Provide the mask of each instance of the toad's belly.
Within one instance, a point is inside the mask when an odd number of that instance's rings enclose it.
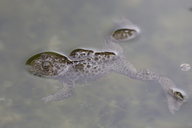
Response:
[[[104,69],[106,70],[96,71],[91,70],[85,73],[81,72],[71,72],[69,71],[64,74],[57,77],[56,79],[63,83],[67,84],[68,85],[74,85],[80,83],[84,83],[86,82],[98,80],[102,78],[107,75],[110,71],[111,70],[108,70]]]

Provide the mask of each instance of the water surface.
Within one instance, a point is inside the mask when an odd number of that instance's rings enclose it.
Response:
[[[74,128],[80,127],[85,128],[126,128],[150,128],[154,127],[159,128],[165,127],[174,128],[179,128],[183,127],[188,128],[192,127],[191,119],[192,115],[191,111],[192,105],[192,101],[190,96],[192,91],[191,80],[192,74],[191,70],[184,72],[179,68],[182,63],[187,63],[192,64],[191,54],[192,40],[191,32],[192,14],[190,10],[192,3],[190,0],[171,0],[168,2],[165,0],[157,1],[147,0],[143,1],[135,0],[130,1],[124,0],[113,1],[109,0],[102,1],[86,0],[32,0],[8,0],[0,2],[0,57],[1,61],[0,70],[1,79],[0,94],[0,128],[12,127],[17,128],[59,128],[63,127]],[[114,21],[119,19],[122,15],[126,17],[141,28],[141,32],[140,37],[132,41],[121,43],[121,45],[124,49],[126,58],[134,64],[137,69],[150,69],[158,73],[166,76],[172,79],[178,87],[186,91],[189,97],[188,101],[176,112],[174,116],[169,112],[164,93],[160,85],[154,82],[144,82],[130,79],[125,76],[113,73],[103,79],[83,85],[79,85],[75,90],[75,95],[63,101],[45,103],[40,99],[45,96],[57,92],[54,88],[56,84],[59,87],[61,83],[51,80],[38,78],[27,73],[25,69],[25,62],[30,56],[43,51],[57,51],[66,54],[70,53],[74,49],[79,47],[86,48],[101,49],[104,38],[112,33]]]

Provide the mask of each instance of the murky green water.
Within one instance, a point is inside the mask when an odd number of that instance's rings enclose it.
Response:
[[[183,63],[187,63],[192,64],[191,53],[192,46],[191,25],[192,21],[191,0],[171,0],[168,2],[165,0],[158,1],[148,0],[143,1],[135,0],[130,1],[124,0],[113,1],[109,0],[102,1],[76,0],[8,0],[4,1],[0,1],[0,57],[1,61],[0,68],[0,128],[61,128],[65,127],[70,128],[151,128],[160,128],[164,127],[175,128],[191,128],[192,109],[192,101],[190,96],[192,91],[192,69],[187,72],[183,72],[179,66]],[[125,76],[113,73],[101,80],[81,85],[75,89],[75,95],[63,101],[44,103],[41,98],[58,91],[53,89],[55,85],[59,86],[62,84],[53,80],[38,78],[27,73],[25,69],[25,61],[31,56],[39,52],[50,50],[67,54],[77,47],[101,49],[105,37],[112,33],[114,21],[119,19],[122,15],[126,17],[141,28],[141,33],[139,38],[128,43],[120,43],[124,49],[126,57],[135,65],[137,69],[150,69],[158,73],[166,76],[172,79],[178,87],[186,91],[189,97],[188,101],[172,116],[169,112],[164,92],[159,84],[154,82],[144,82],[130,79]]]

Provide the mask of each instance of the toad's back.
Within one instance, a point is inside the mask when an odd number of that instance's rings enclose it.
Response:
[[[79,49],[75,49],[75,50],[71,52],[69,58],[73,59],[72,60],[70,63],[70,67],[67,72],[64,73],[58,76],[56,79],[69,85],[71,84],[78,83],[82,83],[87,81],[91,81],[99,79],[106,75],[112,68],[111,67],[118,59],[119,58],[115,53],[111,52],[95,52],[91,50]]]

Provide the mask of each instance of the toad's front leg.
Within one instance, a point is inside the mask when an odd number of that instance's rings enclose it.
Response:
[[[74,86],[72,85],[66,85],[68,86],[64,86],[60,91],[55,94],[50,95],[43,98],[41,99],[46,101],[45,102],[45,103],[49,101],[56,101],[63,100],[73,95],[74,91]]]

